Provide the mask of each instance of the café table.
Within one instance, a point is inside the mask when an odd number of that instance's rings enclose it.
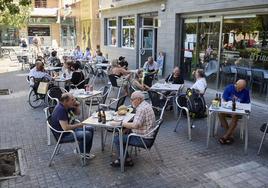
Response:
[[[57,76],[59,77],[54,78],[54,82],[58,84],[55,84],[60,87],[60,86],[64,87],[66,83],[70,82],[71,78],[67,78],[69,77],[65,78],[61,76]]]
[[[244,148],[244,152],[247,153],[248,143],[248,123],[250,116],[251,108],[251,104],[249,103],[241,103],[237,102],[236,105],[236,110],[234,111],[232,111],[232,102],[230,101],[228,102],[222,102],[222,106],[216,108],[211,105],[208,110],[207,127],[208,125],[207,134],[207,149],[209,146],[209,142],[211,134],[211,132],[214,136],[214,131],[216,123],[216,115],[220,114],[218,113],[223,113],[233,115],[240,115],[244,117],[245,117],[245,123],[244,123],[240,126],[243,126],[243,131],[245,136],[244,140],[245,140]],[[212,120],[213,118],[213,122],[212,124]],[[211,131],[212,129],[213,133]]]
[[[169,92],[181,92],[179,91],[183,88],[184,84],[180,84],[164,83],[156,83],[149,89],[152,90],[162,92],[168,91]],[[178,112],[178,108],[176,107],[176,103],[175,98],[177,97],[173,97],[173,102],[174,116],[177,117]]]
[[[89,113],[91,113],[92,103],[92,99],[97,96],[102,94],[102,91],[93,90],[92,92],[85,92],[85,90],[83,89],[76,89],[74,90],[70,90],[70,93],[73,94],[74,97],[79,100],[82,104],[82,119],[85,119],[85,101],[89,99],[90,99],[90,102]]]
[[[119,134],[120,150],[120,157],[119,155],[120,160],[121,172],[124,172],[124,160],[123,141],[123,134],[122,129],[123,127],[121,126],[122,122],[128,122],[133,119],[133,118],[135,114],[131,113],[127,113],[126,115],[122,116],[114,115],[116,114],[115,111],[107,111],[105,112],[106,116],[106,123],[98,122],[98,119],[97,112],[82,122],[84,124],[83,128],[84,132],[84,152],[86,149],[86,144],[85,130],[85,126],[88,125],[92,126],[97,128],[97,127],[101,128],[101,148],[103,152],[104,150],[104,137],[103,132],[105,128],[113,129],[118,130]],[[120,122],[121,122],[120,125],[116,126],[109,124],[112,122],[111,121],[115,120],[115,119]],[[84,166],[86,162],[84,156]],[[84,155],[85,157],[85,152]]]

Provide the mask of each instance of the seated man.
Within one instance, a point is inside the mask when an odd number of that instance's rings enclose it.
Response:
[[[182,75],[181,75],[179,67],[175,67],[172,74],[171,74],[164,80],[167,82],[171,82],[173,84],[184,84],[184,80]]]
[[[191,88],[192,89],[194,89],[198,91],[202,94],[204,94],[207,87],[207,84],[204,72],[202,69],[197,69],[194,73],[194,74],[196,81]]]
[[[249,92],[246,88],[246,81],[244,80],[238,80],[235,84],[231,84],[227,86],[224,90],[223,96],[222,97],[224,101],[232,101],[233,98],[235,98],[235,100],[241,103],[250,103],[250,99]],[[239,115],[232,115],[231,118],[232,118],[230,124],[228,125],[226,118],[229,115],[222,113],[219,114],[219,119],[222,127],[226,129],[226,133],[219,139],[219,142],[222,144],[231,144],[234,140],[233,141],[233,136],[235,129],[236,128],[238,119],[239,119]]]
[[[145,101],[144,100],[144,94],[140,91],[136,91],[132,93],[131,98],[132,106],[137,109],[136,110],[136,114],[135,114],[133,122],[123,123],[122,122],[122,126],[128,129],[131,129],[132,132],[135,133],[144,135],[154,128],[155,124],[155,117],[154,112],[151,105]],[[139,137],[131,137],[130,141],[129,139],[129,144],[135,146],[143,146],[143,144]],[[118,155],[118,157],[120,152],[119,141],[119,136],[115,136],[114,142],[117,150]],[[133,166],[133,162],[127,153],[126,158],[125,165],[129,166]],[[119,158],[111,163],[111,166],[115,167],[119,167],[120,163]],[[145,144],[148,146],[149,145],[153,143],[152,139],[143,139]],[[126,149],[125,146],[127,139],[128,135],[123,135],[123,140],[124,150]],[[112,122],[112,125],[118,125],[118,122]]]
[[[80,46],[77,46],[74,51],[73,54],[75,60],[82,59],[83,59],[83,53],[80,48]]]
[[[44,65],[41,59],[36,59],[36,64],[35,64],[36,66],[30,70],[29,75],[30,79],[32,77],[40,79],[43,78],[45,78],[49,80],[52,80],[52,78],[46,71],[45,73]]]
[[[57,51],[52,51],[51,53],[51,57],[48,58],[48,61],[51,66],[57,67],[61,67],[61,62],[59,58],[57,56]]]
[[[144,73],[144,84],[148,85],[150,87],[152,86],[152,82],[157,74],[158,72],[158,64],[154,61],[153,57],[148,57],[148,61],[146,62],[145,63],[143,67]]]
[[[83,133],[83,125],[82,123],[78,123],[74,124],[72,117],[75,113],[75,115],[79,115],[80,113],[80,108],[79,104],[72,95],[68,93],[64,93],[61,97],[60,99],[60,103],[56,106],[51,116],[51,126],[55,129],[59,131],[63,131],[72,130],[75,132],[79,145],[80,152],[82,153],[84,152],[83,147],[83,140],[84,142]],[[95,157],[93,154],[90,154],[90,149],[91,151],[93,137],[94,133],[94,129],[90,126],[86,126],[86,158],[91,159]],[[73,141],[74,139],[73,134],[67,133],[62,136],[62,141]],[[61,136],[60,135],[56,133],[53,134],[57,137]]]

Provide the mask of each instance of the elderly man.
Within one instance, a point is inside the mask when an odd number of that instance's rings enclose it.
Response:
[[[133,122],[129,122],[129,123],[124,122],[123,121],[122,126],[128,129],[131,129],[132,132],[135,133],[143,135],[148,133],[148,132],[154,128],[155,124],[155,117],[154,112],[151,105],[145,101],[144,100],[144,94],[140,91],[134,91],[136,92],[132,93],[131,98],[132,106],[137,109],[136,110],[136,114],[135,114]],[[130,141],[129,139],[129,144],[133,146],[143,146],[143,144],[139,137],[131,137]],[[127,153],[125,164],[127,166],[132,166],[134,165],[132,160]],[[119,145],[119,138],[117,135],[114,140],[115,145],[117,149],[118,157],[119,155],[120,148]],[[119,158],[111,163],[111,166],[115,167],[119,167],[120,163]],[[124,150],[126,149],[125,146],[127,139],[128,135],[123,135],[123,140]],[[152,139],[143,139],[145,144],[148,145],[152,144]],[[112,125],[118,125],[118,122],[112,122]]]
[[[145,63],[143,67],[144,73],[144,84],[148,85],[150,88],[152,85],[152,83],[155,77],[155,75],[157,75],[159,68],[157,62],[154,61],[153,57],[148,57],[148,61],[146,62]]]
[[[223,98],[224,101],[232,101],[233,97],[237,102],[244,103],[250,103],[250,99],[249,92],[246,88],[246,81],[241,79],[242,80],[238,80],[235,84],[231,84],[229,85],[224,89]],[[231,117],[231,121],[229,125],[228,125],[226,118],[229,115],[222,113],[220,114],[219,115],[219,119],[221,123],[221,126],[226,129],[226,133],[219,139],[219,142],[222,144],[229,144],[233,143],[233,136],[235,129],[237,125],[237,122],[239,118],[239,115],[232,115]]]
[[[60,103],[56,106],[51,116],[51,126],[55,129],[59,131],[63,131],[72,130],[75,132],[79,145],[80,152],[84,152],[83,143],[84,139],[83,138],[83,124],[81,123],[74,123],[74,116],[80,114],[80,106],[79,104],[72,95],[68,93],[64,93],[61,97],[60,99]],[[90,149],[91,151],[93,137],[94,133],[94,129],[90,126],[86,126],[86,157],[87,159],[91,159],[95,157],[93,154],[90,154]],[[62,136],[62,141],[73,141],[74,139],[73,134],[67,133]],[[58,137],[61,135],[57,133],[53,134],[57,137]],[[77,152],[77,150],[74,151]]]
[[[182,75],[181,74],[179,67],[176,66],[173,71],[173,73],[168,76],[165,80],[167,82],[171,82],[173,84],[184,84],[184,80]]]
[[[30,70],[29,76],[30,78],[32,77],[42,79],[40,78],[45,78],[49,80],[52,80],[52,77],[46,72],[45,71],[43,61],[42,63],[41,59],[36,59],[36,64],[35,64],[36,66]]]

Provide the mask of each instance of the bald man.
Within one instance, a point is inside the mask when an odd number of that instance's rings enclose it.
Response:
[[[246,89],[246,85],[247,85],[246,81],[241,79],[242,80],[238,80],[235,84],[231,84],[227,86],[224,90],[223,96],[223,100],[227,102],[228,101],[232,101],[233,98],[235,98],[237,102],[244,103],[250,103],[250,98],[248,89]],[[239,119],[239,115],[232,115],[231,118],[232,118],[230,124],[228,125],[226,118],[229,115],[222,113],[219,114],[219,119],[221,123],[221,126],[226,129],[226,133],[219,139],[219,142],[222,144],[231,144],[233,141],[233,136],[235,129],[236,128],[238,119]]]
[[[47,78],[48,80],[52,80],[52,78],[46,71],[45,73],[44,66],[43,62],[40,59],[36,59],[36,64],[35,64],[36,66],[30,70],[29,75],[30,79],[31,77],[38,78]]]

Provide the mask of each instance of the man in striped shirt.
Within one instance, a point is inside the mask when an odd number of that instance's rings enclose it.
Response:
[[[123,121],[122,126],[128,129],[131,129],[132,132],[135,133],[142,135],[149,133],[155,126],[155,115],[151,105],[145,101],[144,100],[144,94],[140,91],[136,91],[131,95],[131,99],[132,105],[135,109],[136,107],[136,114],[135,114],[133,122],[124,122]],[[140,147],[144,145],[139,137],[132,137],[129,141],[129,145]],[[133,166],[133,164],[132,160],[127,153],[125,164],[127,166]],[[119,156],[120,147],[119,146],[119,137],[115,136],[114,142],[117,149],[118,155]],[[112,166],[116,167],[120,166],[120,162],[118,159],[111,163]],[[143,139],[145,144],[148,146],[149,145],[153,143],[152,139]],[[124,151],[125,149],[125,144],[127,140],[128,135],[123,135],[123,139]],[[114,123],[111,123],[115,125],[119,123],[113,122]]]

